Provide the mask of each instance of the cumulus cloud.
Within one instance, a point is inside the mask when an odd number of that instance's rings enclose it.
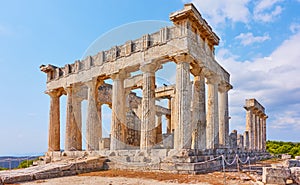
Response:
[[[221,49],[217,54],[218,61],[230,72],[233,86],[235,87],[230,93],[230,97],[231,113],[233,118],[232,121],[244,119],[242,107],[246,98],[256,98],[265,106],[270,117],[270,128],[273,129],[287,127],[293,125],[293,128],[300,128],[300,115],[298,110],[300,109],[300,78],[298,78],[300,69],[299,61],[300,55],[298,45],[300,41],[300,33],[299,31],[284,41],[281,45],[268,56],[254,59],[251,61],[237,61],[237,57],[231,54],[229,50],[225,49]],[[239,124],[245,124],[245,122]]]
[[[242,33],[235,37],[235,39],[240,40],[242,45],[246,46],[249,45],[253,44],[254,43],[260,43],[270,39],[269,35],[265,34],[264,36],[254,36],[253,33],[247,32],[249,33]]]
[[[191,2],[199,9],[201,13],[202,13],[209,17],[206,17],[213,26],[215,26],[219,24],[223,24],[228,20],[234,22],[241,22],[246,23],[249,21],[250,13],[248,8],[247,5],[250,1],[251,0],[226,0],[228,1],[220,0],[207,1],[197,0],[192,0]]]
[[[282,8],[280,5],[276,5],[280,2],[282,2],[282,0],[261,0],[263,1],[259,1],[254,8],[253,15],[255,20],[265,22],[270,22],[274,20],[277,16],[281,14],[282,10]]]

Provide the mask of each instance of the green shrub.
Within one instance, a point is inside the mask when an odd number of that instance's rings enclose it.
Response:
[[[267,146],[266,144],[267,150],[268,152],[275,155],[280,154],[289,154],[293,156],[293,157],[298,156],[300,156],[300,143],[287,142],[279,141],[267,141]]]
[[[33,163],[33,162],[37,160],[38,159],[35,159],[31,160],[25,160],[20,163],[17,168],[25,168],[30,167]]]

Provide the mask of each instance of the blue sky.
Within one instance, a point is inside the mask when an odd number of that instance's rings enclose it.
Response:
[[[169,13],[182,9],[184,3],[193,2],[221,39],[221,43],[216,49],[216,58],[231,74],[231,79],[234,89],[230,91],[230,103],[231,129],[238,129],[241,133],[245,128],[245,113],[243,109],[244,99],[254,97],[258,99],[265,107],[269,116],[268,123],[268,139],[279,140],[300,141],[300,78],[298,78],[300,71],[299,61],[300,57],[300,0],[263,0],[259,1],[241,0],[202,0],[184,1],[180,0],[166,1],[156,0],[148,1],[134,0],[88,1],[82,2],[50,0],[41,1],[35,0],[23,1],[17,0],[1,1],[0,12],[0,81],[1,85],[0,98],[1,105],[0,112],[0,155],[39,153],[47,150],[49,97],[43,93],[45,89],[46,75],[39,71],[39,65],[49,63],[59,66],[63,66],[67,63],[72,63],[83,56],[88,47],[100,36],[117,27],[126,24],[139,21],[152,20],[169,21]],[[125,38],[129,33],[124,33]],[[62,123],[65,115],[62,115]]]

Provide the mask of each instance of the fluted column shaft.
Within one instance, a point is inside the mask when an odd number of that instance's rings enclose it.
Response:
[[[251,149],[256,150],[257,148],[257,128],[256,130],[257,126],[257,120],[256,116],[257,117],[255,112],[253,112],[253,117],[252,115],[253,123],[252,127],[253,135],[253,148]]]
[[[206,133],[207,141],[207,148],[210,149],[214,149],[219,147],[219,121],[218,102],[218,81],[216,78],[212,77],[212,78],[207,79],[207,87],[208,91],[207,104],[207,129]]]
[[[162,142],[162,115],[160,114],[156,114],[156,126],[155,124],[156,130],[156,143],[158,143]]]
[[[260,148],[260,117],[258,113],[256,116],[256,149],[259,150]]]
[[[123,149],[125,146],[126,134],[125,136],[126,114],[125,116],[126,110],[126,106],[125,108],[126,102],[125,96],[124,81],[126,75],[125,71],[120,71],[119,73],[112,75],[113,82],[112,93],[112,110],[111,131],[111,138],[110,149],[113,150]]]
[[[254,149],[254,139],[253,124],[253,111],[250,109],[249,108],[246,112],[246,131],[248,132],[249,138],[249,144],[248,149],[250,150]]]
[[[149,64],[141,67],[141,71],[143,72],[143,87],[142,91],[143,95],[142,102],[142,110],[141,131],[141,136],[140,149],[144,150],[145,149],[149,149],[155,145],[156,143],[156,136],[155,117],[156,113],[155,98],[155,71],[157,70],[157,66],[154,64]]]
[[[195,131],[195,136],[192,138],[196,140],[191,142],[196,146],[192,146],[192,148],[199,149],[205,149],[206,147],[206,120],[205,99],[205,80],[204,76],[200,75],[198,75],[194,77],[193,93],[192,110],[192,119],[193,131]]]
[[[263,118],[262,129],[263,127],[263,134],[262,132],[263,139],[263,143],[262,150],[265,151],[266,151],[266,119],[269,117],[265,116]]]
[[[97,80],[93,80],[86,83],[88,87],[88,108],[87,112],[86,131],[86,135],[87,143],[86,149],[89,151],[99,150],[99,142],[102,137],[102,128],[101,109],[101,105],[97,107],[97,91],[98,93],[97,86]]]
[[[60,100],[61,92],[62,91],[55,90],[46,93],[50,96],[50,105],[49,122],[48,141],[48,151],[60,151]]]
[[[67,94],[67,104],[66,125],[66,129],[65,150],[68,151],[78,151],[82,150],[82,135],[81,130],[82,130],[81,109],[81,100],[75,97],[74,95],[75,90],[74,87],[68,87],[66,88]]]
[[[219,87],[219,91],[218,95],[219,99],[219,106],[218,104],[219,110],[219,142],[220,146],[218,147],[228,147],[229,145],[229,122],[228,103],[228,91],[230,88],[230,86],[226,84],[220,84]]]
[[[184,61],[180,61],[177,63],[176,70],[176,92],[175,99],[176,97],[175,103],[177,119],[176,118],[177,123],[175,128],[174,141],[174,149],[178,149],[189,148],[191,147],[191,130],[190,126],[191,120],[191,94],[190,71],[190,66],[189,62]]]

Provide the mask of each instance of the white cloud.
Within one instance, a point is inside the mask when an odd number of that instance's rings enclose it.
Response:
[[[273,21],[276,16],[280,15],[282,11],[282,7],[278,5],[275,5],[282,1],[283,0],[263,0],[258,2],[254,8],[253,15],[255,20],[265,22],[269,22]]]
[[[300,77],[299,79],[300,69],[299,61],[300,55],[299,51],[300,35],[299,31],[286,40],[275,50],[268,56],[257,58],[251,61],[237,61],[237,57],[231,54],[229,50],[225,49],[218,50],[217,59],[222,66],[230,72],[234,89],[230,91],[230,111],[233,118],[232,121],[239,120],[244,120],[244,110],[242,110],[243,105],[246,98],[255,98],[265,106],[270,118],[270,129],[289,128],[300,128],[300,123],[299,121],[300,115],[299,111],[300,107]],[[240,122],[237,124],[244,125],[246,121]]]
[[[220,0],[212,0],[214,1],[209,0],[205,1],[201,0],[192,0],[191,2],[194,4],[201,13],[205,14],[206,17],[213,26],[214,27],[218,25],[219,24],[223,24],[228,20],[232,21],[233,22],[242,22],[246,23],[249,21],[250,13],[248,7],[247,9],[247,4],[251,1],[249,0],[226,0],[228,1]]]
[[[255,43],[260,43],[270,39],[269,35],[259,36],[255,36],[251,33],[250,32],[246,33],[242,33],[234,38],[237,39],[241,41],[241,44],[245,46],[248,45]]]
[[[290,25],[290,29],[292,33],[295,33],[300,31],[300,23],[293,23]],[[300,3],[300,0],[299,1]]]

